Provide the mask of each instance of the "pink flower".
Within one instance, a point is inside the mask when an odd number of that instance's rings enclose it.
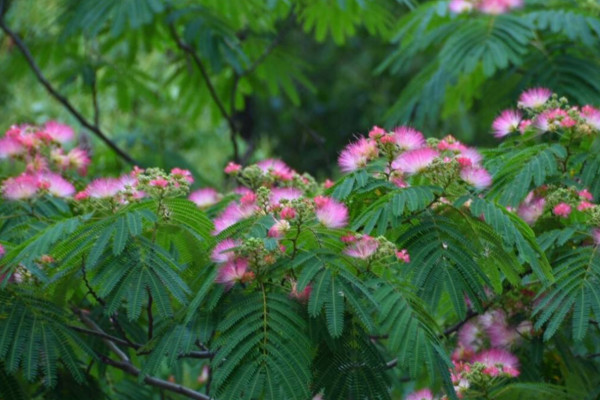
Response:
[[[214,234],[217,234],[221,232],[225,229],[244,219],[249,217],[253,215],[257,208],[254,203],[240,204],[232,201],[217,217],[214,221],[215,229]]]
[[[455,151],[462,152],[467,149],[467,147],[451,135],[448,135],[442,139],[438,144],[437,146],[439,151],[450,150]]]
[[[542,215],[545,204],[545,198],[541,197],[534,196],[532,191],[525,199],[523,203],[518,207],[517,213],[523,220],[529,224],[532,224]]]
[[[595,205],[589,202],[584,200],[579,203],[577,207],[577,210],[582,211],[593,208]]]
[[[58,197],[71,197],[75,192],[75,188],[70,182],[65,179],[60,175],[52,172],[45,172],[38,175],[38,186],[48,191],[52,195]]]
[[[247,273],[248,261],[244,259],[238,258],[233,260],[229,261],[220,267],[217,276],[215,280],[217,283],[224,284],[227,289],[229,289],[237,282],[246,281],[249,277]]]
[[[592,232],[592,236],[596,245],[596,246],[600,245],[600,229],[593,229]]]
[[[197,379],[198,383],[203,384],[207,382],[209,378],[210,374],[210,369],[208,365],[204,365],[201,371],[201,373],[198,377]]]
[[[268,236],[271,237],[276,238],[280,238],[285,235],[285,233],[289,231],[290,229],[290,225],[288,221],[284,219],[280,219],[282,220],[276,220],[275,222],[268,231]]]
[[[5,254],[6,252],[4,247],[0,244],[0,258],[2,258]],[[2,280],[0,278],[0,284]]]
[[[522,6],[522,0],[481,0],[478,6],[479,11],[483,13],[488,14],[496,15],[508,12],[510,9]]]
[[[522,114],[518,111],[512,110],[504,110],[494,121],[492,126],[495,138],[501,138],[510,134],[511,133],[518,131],[519,125],[522,118]]]
[[[87,168],[91,161],[88,154],[85,150],[78,148],[73,148],[66,156],[66,160],[64,161],[68,167],[76,168],[80,174],[85,175],[87,171]]]
[[[420,148],[425,145],[425,139],[422,133],[410,127],[402,126],[394,129],[393,135],[394,135],[395,142],[401,149],[406,150],[412,150]]]
[[[291,283],[291,288],[290,297],[295,299],[301,302],[305,302],[309,300],[310,294],[312,290],[312,285],[308,285],[300,292],[298,292],[297,287],[297,281],[292,280]]]
[[[119,179],[111,178],[100,178],[94,180],[86,187],[85,192],[88,197],[97,199],[104,198],[108,198],[113,197],[119,193],[123,188],[122,184]]]
[[[405,249],[401,249],[403,250],[396,251],[396,255],[397,259],[404,262],[405,263],[410,263],[410,256],[407,250]]]
[[[429,166],[439,154],[436,150],[429,148],[421,148],[407,151],[399,155],[392,163],[392,168],[411,175],[423,170]]]
[[[223,263],[231,261],[235,258],[235,254],[232,249],[239,247],[241,245],[241,241],[228,238],[218,243],[214,248],[211,254],[211,260],[216,263]]]
[[[580,115],[586,122],[588,124],[597,130],[600,130],[600,110],[588,105],[582,107]]]
[[[487,187],[491,185],[492,181],[491,175],[484,168],[478,167],[466,167],[461,170],[460,175],[463,180],[473,186],[477,189],[482,189]]]
[[[479,165],[483,158],[482,156],[476,149],[472,148],[466,148],[464,149],[459,150],[460,154],[459,156],[465,158],[469,159],[471,161],[472,165]]]
[[[571,206],[563,202],[556,205],[553,209],[553,213],[558,216],[561,217],[565,217],[565,218],[569,216],[572,210]]]
[[[363,236],[356,240],[349,246],[344,250],[344,254],[348,255],[352,257],[362,259],[366,259],[372,256],[377,250],[379,246],[379,242],[374,238],[367,235],[363,235]]]
[[[587,190],[589,189],[584,189],[578,192],[579,197],[589,201],[593,201],[593,195]]]
[[[519,106],[531,109],[535,109],[542,106],[549,100],[552,95],[552,91],[546,88],[538,87],[539,88],[534,88],[524,91],[519,98],[518,103]]]
[[[194,179],[191,172],[188,170],[177,168],[173,168],[170,173],[174,178],[178,179],[182,179],[186,180],[191,185],[194,181]]]
[[[506,350],[500,349],[489,349],[491,350],[484,351],[474,356],[472,361],[480,363],[490,369],[486,372],[492,376],[496,376],[502,373],[513,377],[517,377],[521,371],[518,370],[519,362],[516,356]]]
[[[519,339],[519,335],[517,331],[509,326],[506,313],[503,310],[498,309],[491,311],[489,311],[483,315],[481,319],[489,338],[492,347],[505,348],[510,346]]]
[[[169,181],[163,178],[159,178],[151,180],[150,179],[149,185],[155,187],[165,188],[169,185]]]
[[[430,389],[426,388],[418,391],[416,391],[410,394],[406,397],[406,400],[434,400],[433,394],[432,393]]]
[[[284,219],[289,220],[294,219],[296,216],[296,212],[294,208],[289,207],[284,207],[281,211],[280,213],[280,217]]]
[[[458,14],[471,11],[473,8],[473,2],[468,0],[451,0],[449,4],[449,10],[453,13]]]
[[[316,207],[315,211],[317,219],[325,226],[329,228],[341,228],[347,225],[348,217],[348,210],[344,204],[340,203],[329,197],[317,196],[314,200]]]
[[[294,171],[282,161],[277,159],[266,159],[255,164],[265,173],[269,173],[283,181],[287,181],[292,180],[294,175]]]
[[[54,141],[60,143],[65,143],[71,141],[74,137],[74,132],[72,128],[68,125],[64,124],[54,121],[47,121],[42,130]]]
[[[302,195],[302,191],[298,189],[294,188],[272,188],[269,199],[271,205],[278,206],[282,200],[287,200],[289,201],[300,198]]]
[[[229,162],[225,168],[224,171],[226,174],[233,174],[239,172],[242,168],[242,166],[233,162]]]
[[[327,189],[333,186],[334,186],[334,182],[329,179],[328,180],[327,178],[323,184],[324,188]]]
[[[526,132],[527,128],[533,124],[533,121],[530,119],[524,119],[520,122],[519,127],[519,131],[522,135],[523,134]]]
[[[480,324],[475,321],[471,320],[464,324],[460,329],[458,333],[458,344],[464,348],[473,351],[478,351],[483,345],[484,336],[484,332]]]
[[[8,158],[9,157],[13,157],[22,154],[25,150],[24,146],[17,139],[12,136],[7,135],[0,139],[0,159]]]
[[[341,153],[338,159],[338,163],[342,172],[350,172],[365,167],[370,160],[378,156],[378,152],[376,142],[362,137],[358,141],[348,144]]]
[[[9,200],[20,200],[32,198],[37,194],[38,188],[38,181],[36,177],[27,174],[23,174],[16,177],[6,179],[2,186],[3,196]]]
[[[378,139],[386,135],[386,131],[382,128],[378,126],[373,126],[368,135],[370,139]]]
[[[196,204],[199,208],[205,208],[217,203],[219,201],[220,197],[219,193],[215,189],[211,188],[203,188],[197,190],[193,192],[189,195],[188,199]]]

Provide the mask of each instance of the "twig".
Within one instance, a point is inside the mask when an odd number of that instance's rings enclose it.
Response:
[[[97,324],[86,316],[85,313],[78,309],[74,309],[74,311],[84,323],[92,330],[107,336]],[[107,345],[110,349],[112,351],[120,357],[122,361],[128,362],[130,361],[128,355],[123,352],[113,341],[107,338],[103,338],[103,340]]]
[[[46,78],[37,64],[28,48],[18,35],[7,26],[4,20],[4,15],[6,11],[4,8],[4,0],[0,0],[0,27],[13,41],[20,50],[37,79],[45,88],[49,93],[53,97],[59,102],[86,128],[91,131],[113,150],[117,155],[130,164],[138,164],[132,157],[119,147],[95,124],[89,121],[70,103],[68,99],[59,93]]]
[[[117,337],[101,332],[76,326],[68,325],[69,328],[78,332],[90,335],[97,336],[101,338],[109,340],[117,344],[124,346],[131,347],[137,350],[141,345],[135,343],[131,343]]]
[[[92,93],[92,97],[94,112],[94,125],[99,128],[100,124],[100,112],[98,100],[97,95],[96,71],[94,71],[94,75],[93,80],[91,87]]]

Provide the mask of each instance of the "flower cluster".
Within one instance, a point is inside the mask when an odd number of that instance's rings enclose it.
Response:
[[[410,257],[406,249],[398,250],[394,244],[384,237],[382,236],[375,238],[368,235],[354,234],[350,235],[344,236],[340,239],[347,245],[343,252],[345,254],[353,258],[365,260],[369,262],[394,257],[398,260],[404,263],[410,263]]]
[[[71,127],[51,120],[42,126],[24,125],[12,125],[0,140],[0,159],[11,159],[24,163],[24,169],[19,175],[5,179],[1,185],[3,197],[9,200],[28,200],[46,194],[58,197],[71,197],[75,192],[75,187],[67,177],[71,170],[80,175],[85,175],[90,160],[86,151],[76,147],[66,152],[63,146],[74,139],[74,132]]]
[[[376,125],[370,132],[368,138],[362,137],[347,146],[339,156],[338,163],[342,171],[348,172],[367,167],[369,163],[381,157],[387,160],[386,170],[381,175],[400,187],[410,186],[410,179],[414,176],[425,176],[429,178],[435,183],[446,186],[459,179],[478,190],[488,187],[492,182],[490,174],[481,165],[482,157],[475,149],[467,147],[450,135],[440,141],[434,139],[426,140],[423,134],[413,128],[404,126],[398,127],[389,133]]]
[[[476,11],[485,14],[489,14],[496,15],[506,13],[513,9],[522,7],[524,2],[523,0],[451,0],[449,4],[449,8],[452,13],[458,14]]]

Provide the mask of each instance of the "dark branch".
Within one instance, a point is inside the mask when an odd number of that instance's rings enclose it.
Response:
[[[128,154],[114,143],[97,125],[89,121],[70,103],[68,99],[59,93],[45,77],[36,62],[28,48],[18,35],[7,26],[3,18],[6,11],[4,8],[4,1],[0,1],[0,28],[5,34],[11,38],[25,58],[28,64],[38,80],[48,92],[52,96],[66,108],[84,127],[91,131],[113,150],[117,155],[130,164],[137,164],[137,162]]]
[[[131,343],[114,336],[101,332],[76,326],[71,325],[67,326],[71,329],[84,334],[95,336],[105,339],[109,340],[117,344],[124,346],[131,347],[137,350],[141,345],[135,343]]]

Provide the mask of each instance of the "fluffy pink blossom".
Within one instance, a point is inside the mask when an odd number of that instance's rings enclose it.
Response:
[[[284,207],[281,211],[280,213],[280,217],[284,219],[289,220],[294,219],[296,216],[296,212],[294,208],[290,207]]]
[[[556,108],[558,109],[547,110],[537,116],[534,122],[535,127],[537,128],[540,133],[547,132],[553,128],[562,127],[571,127],[575,125],[576,121],[572,118],[569,115],[565,110],[560,109]]]
[[[302,191],[298,189],[294,188],[272,188],[269,199],[271,205],[278,206],[282,200],[287,200],[289,201],[300,198],[302,195]]]
[[[85,175],[87,171],[87,168],[91,161],[88,154],[85,150],[78,148],[73,148],[66,156],[66,163],[69,167],[77,169],[80,174]]]
[[[18,140],[12,136],[6,135],[0,139],[0,159],[8,158],[9,157],[13,157],[21,154],[25,151],[25,147],[21,144],[19,140]]]
[[[513,343],[519,339],[519,334],[515,329],[509,326],[506,313],[503,310],[498,309],[486,312],[481,319],[484,326],[485,324],[485,330],[489,338],[491,346],[497,348],[505,348],[510,347]]]
[[[500,349],[489,349],[491,350],[484,351],[474,356],[473,361],[480,363],[486,366],[484,372],[492,376],[497,376],[501,374],[505,374],[516,378],[520,374],[519,367],[519,362],[516,356],[506,350]]]
[[[439,154],[436,150],[429,148],[420,148],[422,149],[409,150],[399,155],[392,163],[392,168],[411,175],[423,170],[429,166]]]
[[[563,202],[556,205],[553,209],[553,213],[558,216],[561,217],[565,217],[565,218],[569,216],[572,210],[571,206]]]
[[[240,221],[253,215],[256,210],[256,205],[250,202],[246,204],[239,204],[235,202],[231,202],[214,220],[215,229],[214,234],[217,234],[229,227]]]
[[[449,4],[449,10],[453,13],[458,14],[471,11],[472,10],[474,5],[472,0],[451,0]]]
[[[438,149],[438,150],[443,151],[448,150],[462,152],[468,148],[453,136],[452,135],[448,135],[442,139],[437,145]]]
[[[580,114],[581,116],[586,122],[588,124],[597,130],[600,130],[600,110],[588,105],[582,107]]]
[[[512,110],[504,110],[494,121],[492,125],[494,136],[497,138],[501,138],[510,134],[511,133],[518,131],[520,122],[522,118],[522,114],[518,111]]]
[[[484,332],[482,326],[475,320],[470,320],[461,327],[458,333],[458,344],[466,349],[473,351],[477,351],[483,346]]]
[[[155,187],[165,188],[169,185],[169,181],[163,178],[158,178],[149,181],[149,185]]]
[[[378,139],[386,135],[386,130],[378,126],[373,126],[368,135],[370,139]]]
[[[350,172],[365,167],[370,160],[378,156],[377,143],[362,137],[358,141],[348,144],[340,154],[338,161],[341,171],[346,172]]]
[[[191,185],[194,181],[192,174],[189,170],[177,168],[173,168],[170,173],[174,178],[178,179],[182,179],[186,180]]]
[[[466,167],[461,170],[460,175],[463,180],[478,189],[482,189],[487,187],[491,185],[492,181],[492,177],[484,168],[480,167]]]
[[[323,184],[324,188],[327,189],[332,187],[333,185],[334,187],[334,182],[329,179],[326,179],[324,183]]]
[[[426,388],[418,391],[416,391],[410,394],[406,397],[406,400],[434,400],[433,394],[430,389]]]
[[[16,177],[6,179],[3,184],[2,187],[3,196],[9,200],[20,200],[32,198],[37,194],[38,188],[38,181],[36,177],[27,174],[23,174]]]
[[[261,161],[256,164],[264,173],[270,173],[274,176],[284,181],[288,181],[292,179],[294,175],[294,171],[286,164],[282,161],[277,159],[267,159]]]
[[[523,220],[529,224],[533,224],[543,213],[544,208],[545,204],[545,198],[541,197],[535,195],[534,192],[530,192],[522,204],[518,207],[517,213]]]
[[[54,141],[60,143],[65,143],[71,141],[74,137],[74,130],[68,125],[60,123],[56,121],[47,121],[43,127],[43,131]]]
[[[315,211],[317,219],[325,226],[329,228],[341,228],[347,225],[348,219],[348,210],[345,205],[331,198],[322,196],[317,196],[314,200],[316,206]]]
[[[593,196],[589,191],[588,189],[584,189],[580,191],[579,190],[578,194],[580,198],[590,201],[593,201]]]
[[[422,133],[410,127],[401,126],[394,129],[393,134],[396,143],[401,149],[406,150],[412,150],[420,148],[425,145],[425,139]]]
[[[219,193],[215,189],[211,188],[202,188],[190,193],[188,199],[196,204],[199,208],[205,208],[217,203],[219,201],[220,197]]]
[[[524,134],[529,127],[533,124],[533,121],[530,119],[524,119],[520,122],[519,127],[519,132],[522,134]]]
[[[233,249],[241,245],[241,241],[228,238],[218,243],[214,248],[211,254],[211,260],[216,263],[223,263],[231,261],[235,258],[235,254],[233,251]]]
[[[405,249],[401,249],[403,250],[396,251],[396,255],[397,259],[404,262],[405,263],[410,263],[410,256],[407,250]]]
[[[592,230],[592,236],[597,247],[598,246],[600,245],[600,229],[597,228]]]
[[[514,8],[521,7],[522,5],[522,0],[480,0],[477,6],[478,10],[483,13],[488,14],[497,15],[505,13]]]
[[[71,197],[75,192],[75,187],[68,181],[58,174],[50,172],[45,172],[37,175],[38,183],[38,187],[42,188],[46,190],[52,195],[58,197]]]
[[[301,302],[305,302],[309,300],[310,294],[312,290],[312,285],[307,285],[303,290],[299,292],[297,289],[297,281],[292,280],[291,282],[291,286],[290,297],[295,299]]]
[[[546,88],[538,87],[539,88],[534,88],[524,91],[520,96],[518,102],[519,106],[531,109],[535,109],[540,107],[548,101],[552,95],[552,91]]]
[[[577,210],[582,211],[584,211],[593,208],[595,205],[587,201],[584,200],[580,202],[577,207]]]
[[[85,191],[88,197],[97,199],[114,197],[116,195],[122,190],[123,190],[123,186],[120,180],[115,178],[101,178],[93,180],[86,188]]]
[[[367,235],[363,235],[362,237],[356,240],[349,246],[344,250],[344,254],[348,255],[355,258],[366,259],[372,256],[377,250],[379,246],[379,242],[374,238]]]
[[[460,154],[460,157],[462,157],[466,158],[470,160],[472,165],[479,165],[481,162],[483,158],[482,156],[476,149],[472,148],[467,148],[459,150]]]
[[[271,237],[276,238],[280,238],[285,235],[285,233],[289,231],[290,229],[290,224],[287,220],[283,219],[279,220],[276,220],[275,222],[268,231],[268,236]]]
[[[233,162],[229,162],[225,168],[224,171],[226,174],[231,174],[239,172],[242,168],[242,166]]]
[[[248,261],[244,259],[239,258],[229,261],[220,267],[217,276],[215,280],[217,283],[224,284],[227,289],[229,289],[237,282],[247,281],[250,277],[247,271],[248,265]]]

